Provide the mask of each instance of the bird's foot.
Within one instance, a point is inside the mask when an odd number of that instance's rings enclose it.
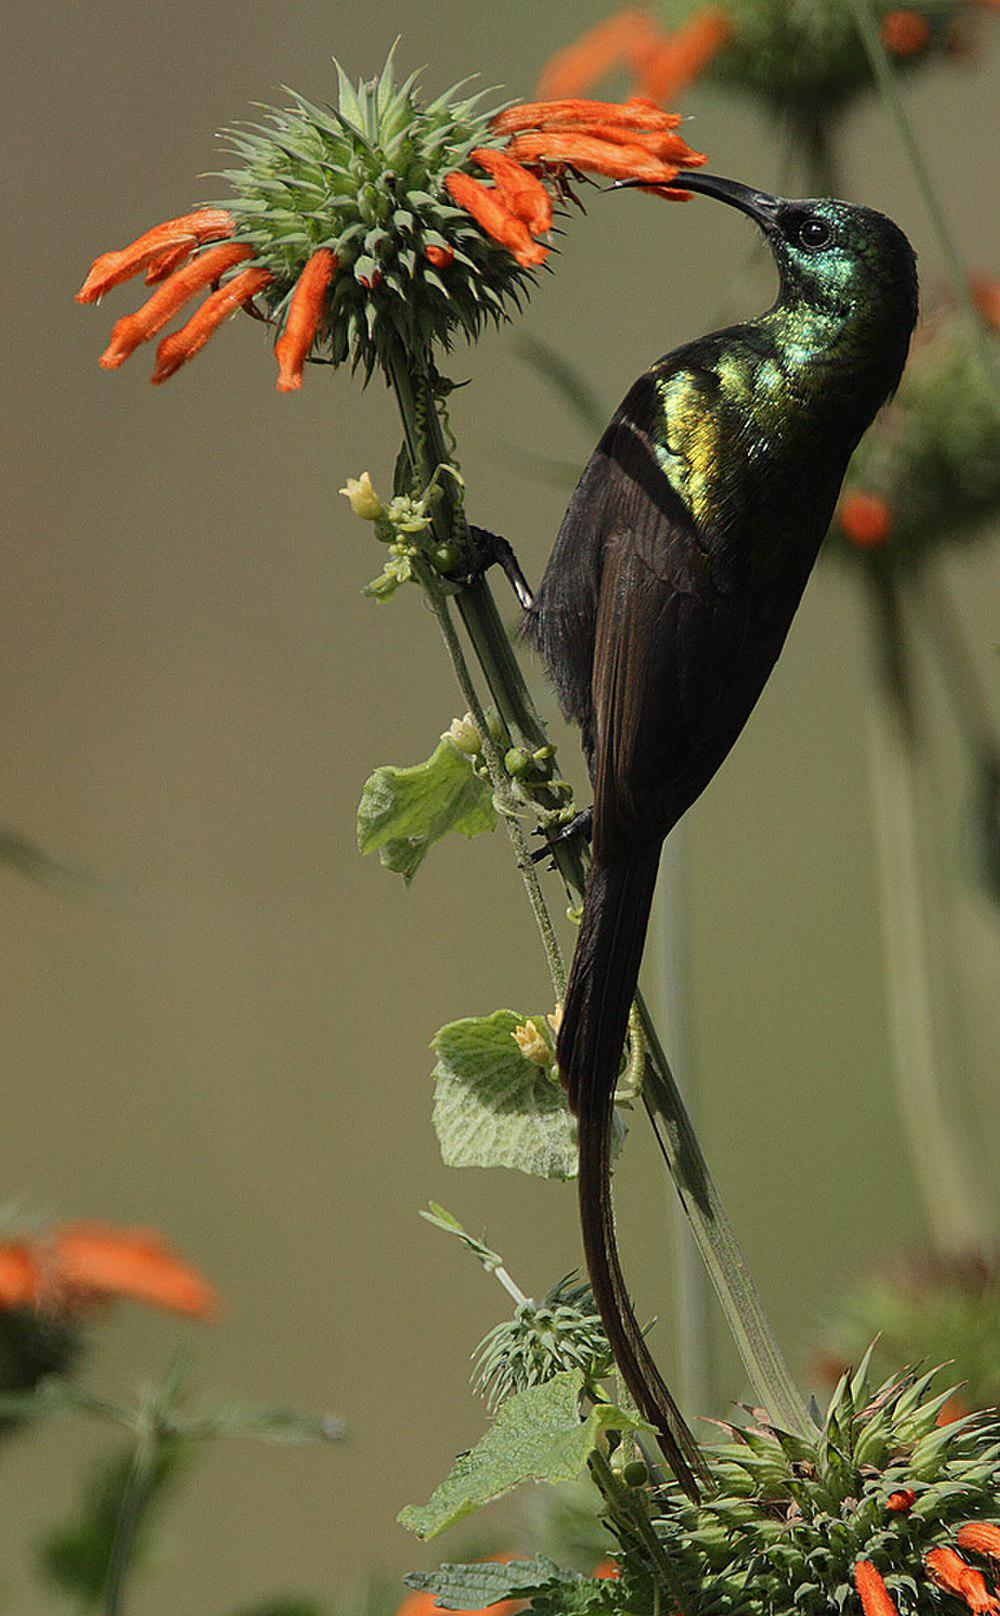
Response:
[[[449,582],[465,588],[480,580],[492,566],[497,565],[503,570],[523,610],[530,611],[534,603],[534,597],[512,548],[506,539],[487,530],[470,525],[469,533],[473,546],[473,561],[471,567],[462,575],[448,574]]]
[[[532,861],[538,863],[550,856],[557,845],[582,837],[587,841],[591,840],[593,824],[593,808],[589,807],[577,813],[561,827],[553,831],[540,828],[537,834],[544,835],[546,839],[545,845],[532,853]]]

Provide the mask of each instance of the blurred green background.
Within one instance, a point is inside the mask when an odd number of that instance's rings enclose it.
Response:
[[[491,1239],[526,1289],[538,1291],[580,1259],[572,1188],[441,1167],[430,1125],[429,1038],[445,1019],[545,1000],[545,968],[503,836],[439,847],[411,889],[355,852],[354,807],[373,766],[422,759],[459,706],[431,621],[408,592],[381,608],[358,594],[379,559],[335,490],[349,472],[388,485],[398,434],[386,393],[317,369],[299,397],[277,395],[267,334],[239,321],[165,391],[150,389],[146,356],[112,377],[96,367],[112,318],[134,305],[127,291],[99,312],[71,300],[93,255],[221,188],[195,176],[217,165],[212,132],[289,83],[317,100],[329,93],[333,50],[355,74],[375,69],[398,30],[404,67],[426,62],[434,88],[472,71],[524,95],[550,52],[603,13],[602,0],[381,5],[41,0],[11,13],[5,67],[6,538],[2,614],[4,776],[0,817],[101,882],[73,896],[1,873],[5,918],[3,1196],[44,1214],[155,1224],[205,1269],[226,1296],[226,1320],[209,1334],[127,1307],[97,1331],[90,1380],[120,1393],[159,1371],[179,1338],[193,1345],[202,1390],[336,1410],[352,1427],[349,1447],[315,1452],[235,1446],[211,1450],[172,1514],[165,1556],[133,1600],[136,1612],[221,1611],[290,1585],[332,1596],[375,1564],[396,1572],[432,1558],[393,1524],[399,1506],[425,1495],[484,1423],[466,1384],[468,1351],[501,1311],[500,1291],[415,1211],[433,1196]],[[691,817],[694,1017],[705,1086],[704,1142],[782,1337],[801,1355],[844,1278],[921,1231],[891,1096],[864,753],[866,650],[852,579],[822,565],[750,731]],[[595,194],[533,302],[524,328],[573,354],[611,408],[650,360],[726,315],[762,308],[772,288],[743,222],[722,210]],[[502,333],[453,358],[452,375],[474,380],[453,408],[474,519],[509,534],[536,579],[559,521],[565,494],[536,475],[534,453],[583,459],[584,436]],[[907,94],[967,262],[997,272],[989,141],[997,113],[989,55],[977,64],[928,72]],[[49,1609],[29,1584],[27,1544],[39,1527],[67,1509],[103,1433],[59,1424],[5,1451],[0,1589],[21,1616]],[[973,1117],[985,1165],[1000,1122],[994,1049],[997,928],[978,898],[959,888],[953,909],[969,1087],[954,1103]],[[661,1317],[654,1341],[670,1366],[671,1193],[640,1129],[620,1181],[623,1250],[641,1310]],[[849,194],[892,212],[918,246],[925,285],[941,268],[923,210],[883,112],[873,101],[848,132]],[[681,101],[716,170],[776,188],[781,142],[749,109],[696,88]],[[981,544],[946,565],[979,665],[996,688],[996,552]],[[963,779],[960,754],[941,736],[947,839]],[[745,1387],[724,1344],[722,1378],[730,1397]]]

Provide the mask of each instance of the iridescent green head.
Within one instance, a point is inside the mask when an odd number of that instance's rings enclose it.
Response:
[[[694,172],[684,175],[684,187],[716,198],[751,216],[766,237],[779,272],[781,289],[777,307],[800,315],[809,312],[856,346],[859,369],[878,368],[887,393],[893,390],[901,373],[917,312],[916,257],[906,236],[892,220],[869,208],[829,198],[794,200],[779,198],[715,176]]]

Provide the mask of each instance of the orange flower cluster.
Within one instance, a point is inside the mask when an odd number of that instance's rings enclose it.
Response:
[[[115,1299],[130,1299],[192,1318],[211,1319],[218,1311],[218,1297],[205,1277],[172,1250],[155,1230],[121,1228],[98,1221],[59,1224],[39,1237],[10,1240],[0,1244],[0,1309],[30,1307],[61,1314],[75,1313]]]
[[[492,120],[492,132],[509,140],[505,151],[478,147],[470,157],[493,178],[491,187],[461,171],[449,175],[444,183],[454,201],[472,215],[488,235],[508,249],[523,267],[539,266],[550,251],[538,238],[552,227],[552,200],[541,176],[559,178],[566,169],[610,178],[639,180],[666,195],[683,195],[669,190],[683,167],[700,166],[706,157],[692,150],[676,132],[681,116],[663,111],[646,97],[635,97],[621,104],[573,98],[525,103],[505,110]]]
[[[929,1578],[937,1587],[963,1601],[969,1610],[982,1616],[996,1616],[1000,1611],[1000,1598],[988,1587],[985,1576],[951,1547],[941,1547],[930,1550],[924,1557],[924,1567]],[[897,1607],[873,1561],[862,1559],[854,1566],[854,1579],[865,1616],[898,1616]],[[960,1547],[991,1562],[994,1572],[1000,1565],[1000,1526],[979,1522],[965,1524],[958,1529],[956,1539]]]
[[[629,7],[605,19],[550,59],[539,82],[538,95],[549,99],[581,95],[613,71],[623,68],[630,73],[639,93],[661,103],[672,97],[703,72],[732,36],[732,25],[728,16],[718,7],[708,6],[694,12],[679,28],[667,34],[645,8]]]
[[[524,268],[543,265],[550,249],[541,239],[552,228],[553,200],[567,170],[618,179],[636,179],[677,200],[687,194],[670,188],[682,169],[705,162],[676,132],[681,119],[640,95],[622,104],[576,99],[535,102],[509,108],[492,120],[491,133],[507,142],[504,148],[481,146],[469,158],[486,178],[456,169],[443,181],[451,199]],[[205,208],[155,226],[126,247],[100,255],[76,296],[81,303],[94,303],[111,289],[143,272],[156,290],[137,311],[118,320],[99,363],[114,371],[141,345],[152,340],[198,293],[209,293],[185,324],[159,341],[152,381],[161,384],[197,353],[225,320],[250,304],[274,279],[269,271],[251,263],[253,248],[233,239],[237,226],[225,209]],[[339,263],[332,249],[321,248],[312,254],[295,283],[275,351],[279,367],[277,389],[287,393],[301,388],[304,365],[321,330]],[[446,271],[455,260],[453,248],[429,243],[423,253],[435,271]],[[223,281],[240,263],[246,266]]]

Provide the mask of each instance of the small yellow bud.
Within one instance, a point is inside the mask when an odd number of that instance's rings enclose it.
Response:
[[[553,1034],[557,1037],[561,1027],[563,1012],[563,1002],[558,1000],[554,1012],[547,1014],[546,1020]]]
[[[524,1058],[538,1067],[543,1069],[549,1066],[552,1060],[551,1048],[533,1020],[529,1020],[518,1026],[511,1035]]]
[[[482,742],[471,713],[467,713],[461,718],[455,718],[442,738],[449,739],[459,751],[470,757],[476,757],[482,749]]]
[[[374,521],[384,515],[384,508],[373,486],[369,472],[365,471],[359,478],[348,477],[345,486],[338,491],[347,499],[355,515],[366,521]]]

